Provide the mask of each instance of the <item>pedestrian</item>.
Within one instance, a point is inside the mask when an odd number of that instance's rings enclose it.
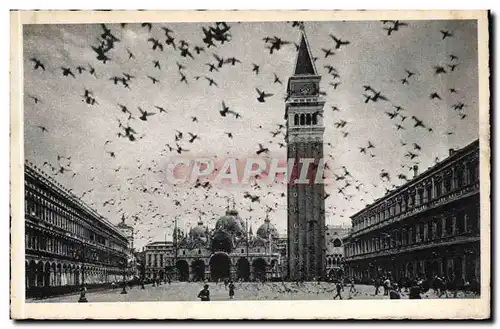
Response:
[[[398,291],[398,284],[394,283],[391,288],[389,292],[389,298],[392,299],[401,299],[401,297]]]
[[[339,282],[336,283],[336,288],[337,294],[335,295],[333,299],[335,300],[338,296],[342,301],[341,289],[342,291],[341,283]]]
[[[199,292],[198,297],[199,299],[200,297],[201,301],[210,301],[210,296],[209,285],[207,284],[205,284],[203,289]]]
[[[421,295],[420,295],[422,288],[420,284],[418,282],[416,285],[412,285],[412,286],[410,289],[409,295],[409,299],[421,299]]]
[[[229,282],[229,279],[225,278],[224,281],[224,285],[226,290],[227,290]]]
[[[354,278],[351,278],[351,280],[350,291],[348,292],[356,292],[355,285],[355,283]]]
[[[229,298],[232,299],[233,299],[235,293],[234,292],[235,286],[232,280],[229,283]]]
[[[374,281],[375,291],[374,295],[378,295],[379,291],[380,283],[380,279],[378,278],[377,277]]]
[[[388,276],[384,281],[383,285],[384,287],[384,295],[388,295],[389,290],[391,286],[390,280]]]

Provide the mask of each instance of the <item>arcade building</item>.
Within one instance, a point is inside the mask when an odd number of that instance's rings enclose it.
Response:
[[[397,280],[402,277],[431,279],[437,275],[452,278],[459,278],[469,282],[474,279],[480,281],[480,222],[479,141],[477,140],[461,149],[449,151],[448,157],[421,174],[415,169],[415,176],[412,180],[392,191],[351,217],[353,227],[351,234],[344,239],[346,270],[349,277],[353,277],[359,282],[369,283],[372,279],[382,276],[389,276]]]
[[[30,162],[26,162],[24,171],[25,209],[25,279],[26,297],[35,296],[44,290],[49,296],[78,290],[83,284],[89,287],[115,282],[120,282],[126,278],[129,241],[126,235],[119,229],[80,200],[68,190]]]

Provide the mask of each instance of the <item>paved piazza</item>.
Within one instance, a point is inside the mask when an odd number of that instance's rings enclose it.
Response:
[[[317,300],[332,299],[335,294],[335,285],[330,283],[308,283],[298,286],[294,283],[254,283],[245,282],[236,284],[234,300]],[[202,289],[203,283],[176,282],[171,285],[165,284],[155,287],[146,284],[144,291],[139,286],[128,289],[128,294],[121,294],[121,288],[97,292],[91,292],[86,295],[89,302],[118,302],[161,301],[197,301],[197,294]],[[389,299],[381,293],[374,297],[374,287],[366,285],[356,285],[356,293],[349,294],[349,288],[345,287],[342,293],[343,299]],[[209,283],[211,296],[211,300],[229,300],[228,292],[222,284]],[[71,295],[41,300],[27,300],[31,302],[57,303],[62,302],[78,302],[79,294]],[[457,298],[474,298],[475,296],[469,293],[458,292]],[[423,298],[437,298],[436,294],[431,290],[421,296]],[[407,300],[408,296],[403,290],[402,298]]]

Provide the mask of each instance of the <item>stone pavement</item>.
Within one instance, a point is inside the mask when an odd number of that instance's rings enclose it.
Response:
[[[331,283],[306,283],[299,285],[290,282],[282,283],[275,282],[262,284],[260,283],[244,282],[235,284],[236,288],[234,300],[319,300],[332,299],[336,293],[335,285]],[[129,302],[152,301],[198,301],[197,294],[203,287],[203,283],[197,282],[190,283],[184,282],[174,282],[170,285],[165,284],[155,287],[146,284],[144,291],[138,286],[127,289],[127,294],[121,294],[122,288],[110,290],[86,293],[88,302]],[[384,296],[381,288],[378,295],[373,295],[375,287],[366,285],[356,285],[356,293],[349,293],[349,287],[345,287],[341,297],[345,300],[352,299],[356,300],[369,299],[388,299],[388,296]],[[210,282],[209,287],[212,300],[229,300],[228,292],[222,283],[218,284]],[[27,302],[43,303],[78,302],[79,294],[74,295],[64,296],[40,300],[27,300]],[[438,298],[434,292],[431,290],[421,296],[423,298]],[[459,292],[457,298],[471,298],[478,297],[470,294],[465,295],[463,292]],[[408,294],[403,291],[402,298],[407,300]]]

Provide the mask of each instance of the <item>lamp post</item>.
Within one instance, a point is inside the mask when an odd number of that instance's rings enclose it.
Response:
[[[128,293],[126,289],[126,267],[127,261],[125,260],[122,261],[123,267],[123,290],[122,288],[121,294],[126,294]]]
[[[80,244],[80,248],[77,252],[77,258],[81,261],[82,281],[80,295],[78,302],[88,302],[88,301],[86,297],[85,276],[84,264],[85,260],[84,242],[82,241]]]

